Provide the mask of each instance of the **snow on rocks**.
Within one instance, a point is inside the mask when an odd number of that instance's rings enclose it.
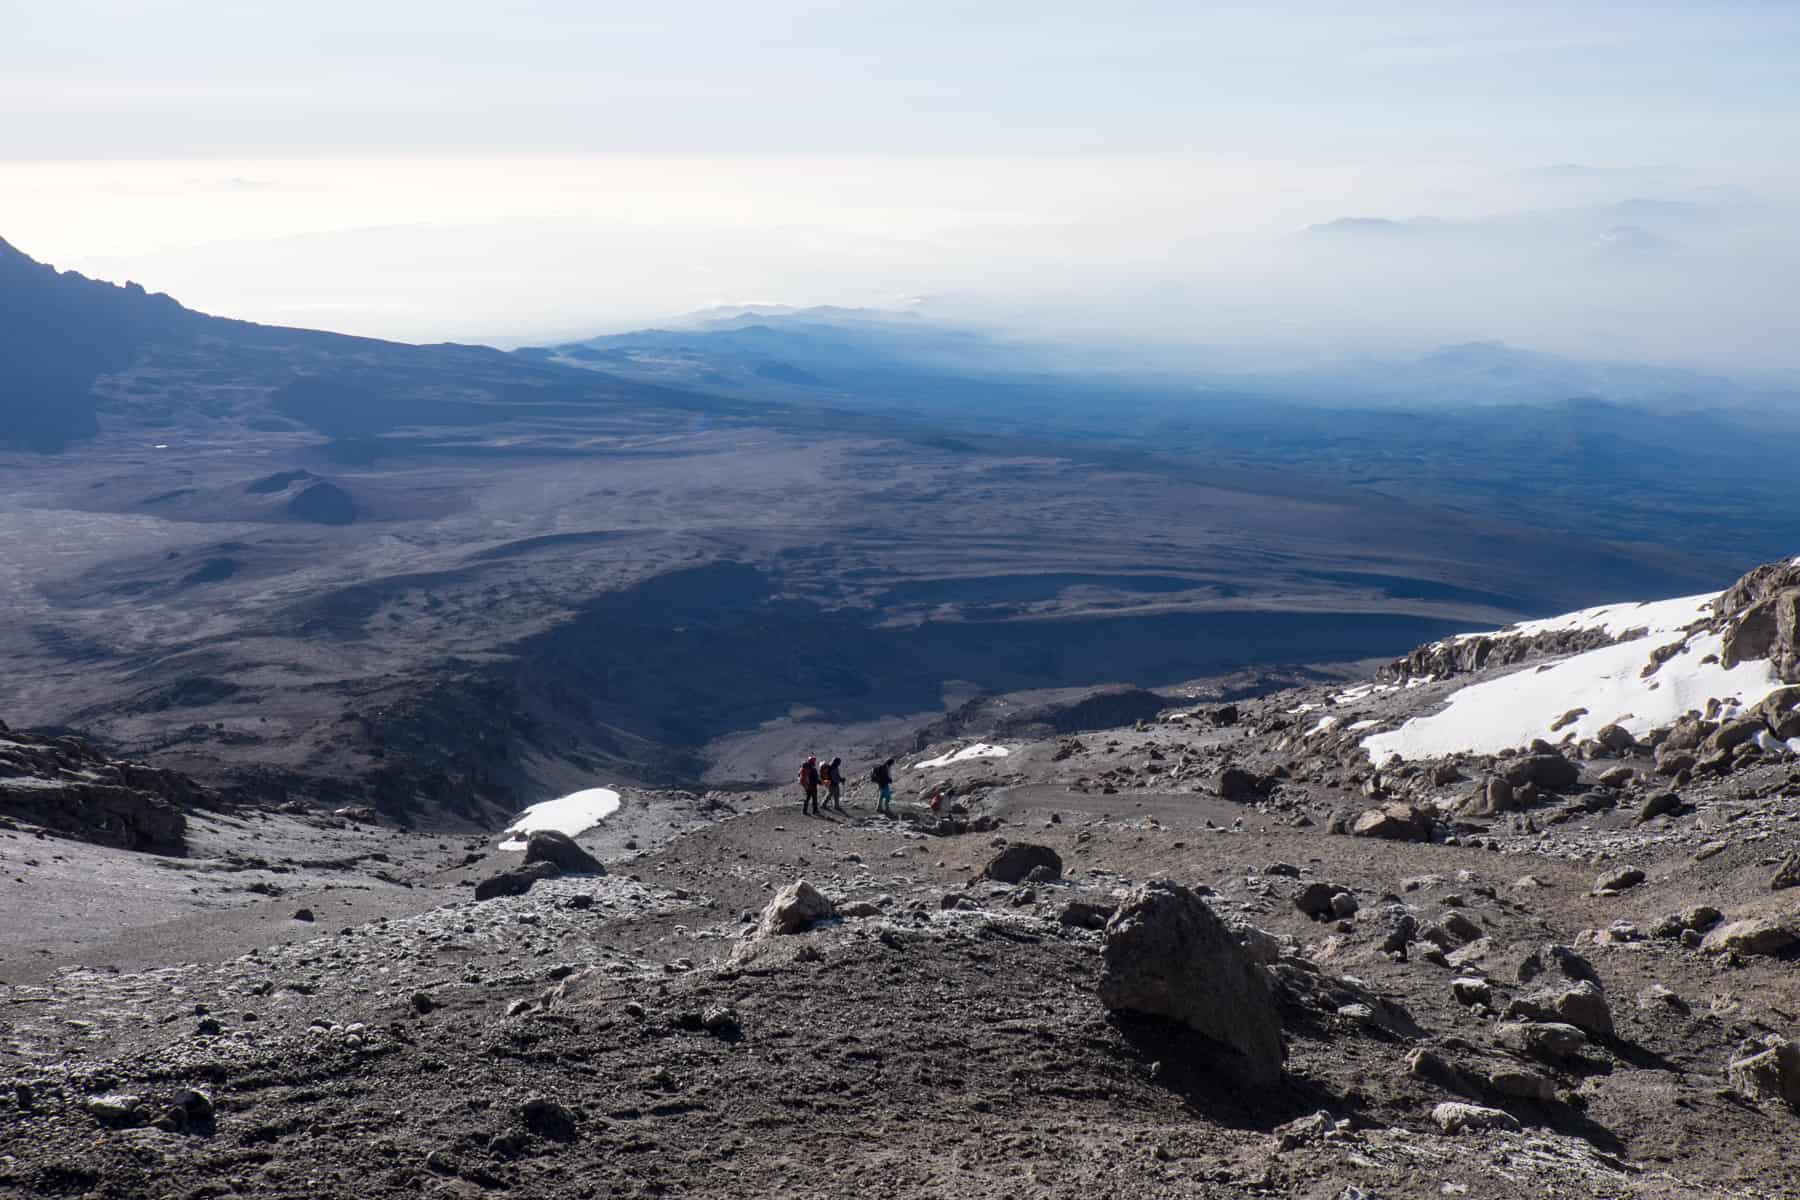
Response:
[[[1497,631],[1467,633],[1454,636],[1452,642],[1469,641],[1484,637],[1534,637],[1538,635],[1596,630],[1616,639],[1639,629],[1652,637],[1678,632],[1709,616],[1718,593],[1705,593],[1661,601],[1616,603],[1597,606],[1547,618],[1520,622]]]
[[[983,743],[975,743],[937,757],[914,764],[914,770],[937,769],[979,759],[1008,757],[1012,751],[1007,747]]]
[[[511,851],[525,851],[529,834],[540,831],[558,832],[572,838],[599,824],[619,808],[621,801],[619,792],[606,788],[589,788],[530,806],[504,831],[513,836],[500,844],[499,849]]]
[[[1453,693],[1443,711],[1411,720],[1394,730],[1372,735],[1360,743],[1374,761],[1438,757],[1458,753],[1490,754],[1560,735],[1580,740],[1594,737],[1604,727],[1615,725],[1637,737],[1671,724],[1690,710],[1707,708],[1709,700],[1722,698],[1733,713],[1755,705],[1783,685],[1767,661],[1752,660],[1728,669],[1720,664],[1721,635],[1703,634],[1690,639],[1646,678],[1647,655],[1643,641],[1630,641],[1591,650],[1535,670],[1525,670],[1472,684]],[[1557,731],[1551,725],[1577,706],[1587,711]]]

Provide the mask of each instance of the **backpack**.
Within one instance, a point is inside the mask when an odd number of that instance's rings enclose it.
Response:
[[[799,781],[802,786],[817,782],[818,776],[818,769],[809,761],[802,764],[799,771]]]

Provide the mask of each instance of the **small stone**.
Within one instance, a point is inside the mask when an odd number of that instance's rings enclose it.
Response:
[[[1491,984],[1487,980],[1476,977],[1462,977],[1452,980],[1451,986],[1453,994],[1459,1003],[1468,1006],[1479,1004],[1491,1006],[1493,997]]]
[[[1538,1059],[1558,1065],[1577,1060],[1587,1046],[1586,1035],[1574,1026],[1556,1022],[1505,1022],[1495,1028],[1496,1040],[1505,1047]]]
[[[183,1113],[190,1124],[204,1122],[212,1119],[215,1111],[214,1101],[209,1094],[201,1090],[189,1088],[177,1093],[174,1103]]]
[[[523,1015],[530,1012],[534,1006],[534,1001],[522,998],[511,1002],[506,1009],[506,1014],[509,1018]]]
[[[421,991],[413,993],[410,1002],[413,1009],[420,1014],[425,1014],[431,1012],[435,1005],[428,993]]]
[[[315,920],[315,914],[311,908],[303,907],[293,913],[292,919],[296,921],[311,923]]]
[[[1552,1080],[1534,1072],[1505,1068],[1501,1068],[1489,1074],[1487,1078],[1488,1088],[1500,1095],[1546,1103],[1555,1099],[1555,1086]]]
[[[1641,884],[1646,878],[1645,871],[1635,867],[1625,867],[1600,876],[1593,887],[1596,895],[1616,894]]]
[[[1800,886],[1800,854],[1792,854],[1782,863],[1771,880],[1770,886],[1772,890],[1780,890]]]
[[[223,1033],[223,1026],[216,1018],[208,1017],[201,1020],[196,1027],[195,1036],[213,1036]]]
[[[1347,918],[1356,914],[1359,908],[1359,904],[1354,895],[1346,891],[1340,891],[1331,898],[1330,905],[1331,913],[1340,918]]]
[[[734,1040],[742,1036],[741,1022],[736,1012],[728,1006],[717,1005],[708,1008],[701,1014],[701,1024],[706,1031],[716,1036],[729,1040]]]
[[[1446,1101],[1435,1106],[1432,1111],[1432,1119],[1445,1134],[1494,1130],[1517,1131],[1520,1127],[1518,1120],[1502,1110],[1464,1103]]]
[[[1720,840],[1710,842],[1703,845],[1696,850],[1694,856],[1695,861],[1704,861],[1725,851],[1730,848],[1730,842]]]
[[[1636,820],[1640,824],[1660,816],[1673,813],[1679,810],[1682,802],[1678,794],[1668,791],[1655,793],[1648,797],[1638,813]]]
[[[120,1124],[131,1122],[138,1118],[143,1101],[140,1096],[127,1093],[109,1093],[88,1099],[86,1107],[88,1112],[102,1122]]]
[[[550,1098],[539,1095],[527,1099],[521,1107],[521,1115],[527,1130],[554,1141],[570,1141],[576,1137],[576,1120],[573,1112],[565,1106]]]

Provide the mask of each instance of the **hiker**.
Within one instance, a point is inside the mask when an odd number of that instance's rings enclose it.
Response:
[[[822,772],[823,779],[827,787],[826,806],[843,813],[842,795],[843,781],[841,765],[841,757],[834,757],[829,764],[825,765]]]
[[[809,755],[802,764],[799,773],[799,782],[803,792],[803,814],[811,815],[818,813],[818,794],[820,779],[820,768],[815,755]]]
[[[877,803],[877,812],[892,816],[892,770],[895,760],[891,758],[876,766],[871,773],[871,780],[878,788]]]

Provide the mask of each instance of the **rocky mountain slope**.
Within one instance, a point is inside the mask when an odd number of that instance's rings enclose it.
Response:
[[[0,1186],[25,1196],[737,1195],[791,1190],[821,1195],[1439,1197],[1795,1197],[1789,1148],[1800,1129],[1800,756],[1785,738],[1800,692],[1787,681],[1795,564],[1773,564],[1710,600],[1570,617],[1485,636],[1491,645],[1530,640],[1434,679],[1396,666],[1385,678],[1178,707],[1105,733],[936,745],[901,762],[897,818],[876,815],[861,783],[843,813],[804,817],[790,794],[637,792],[577,845],[543,835],[519,854],[340,819],[196,816],[198,853],[125,937],[13,961],[1,939]],[[1595,690],[1562,690],[1542,736],[1493,748],[1389,749],[1498,685],[1564,668]],[[34,894],[44,842],[0,832],[0,875],[21,899]],[[169,869],[112,847],[53,840],[58,857],[146,880]],[[1667,722],[1638,701],[1672,687],[1695,704]],[[1547,640],[1589,628],[1585,650]],[[1628,650],[1631,670],[1597,667]]]
[[[217,798],[205,788],[177,772],[111,759],[87,742],[75,737],[44,737],[11,730],[0,721],[0,829],[30,828],[125,850],[177,856],[185,851],[186,812],[196,807],[217,805]]]
[[[1128,683],[1176,695],[1189,682],[1382,657],[1446,632],[1625,593],[1692,590],[1733,569],[1646,544],[1606,544],[1507,523],[1292,471],[1247,470],[1219,447],[1186,449],[1159,424],[1121,442],[1086,431],[948,427],[931,415],[837,398],[676,386],[466,345],[410,346],[195,314],[170,298],[60,272],[0,247],[0,453],[0,710],[18,727],[79,729],[119,755],[154,759],[240,798],[371,806],[418,826],[478,828],[599,772],[644,786],[724,786],[788,775],[786,742],[835,729],[860,754],[947,733],[968,701],[1021,710],[1056,692],[1065,724],[1116,720],[1080,693]],[[1118,405],[1092,391],[1082,403],[1109,422]]]

